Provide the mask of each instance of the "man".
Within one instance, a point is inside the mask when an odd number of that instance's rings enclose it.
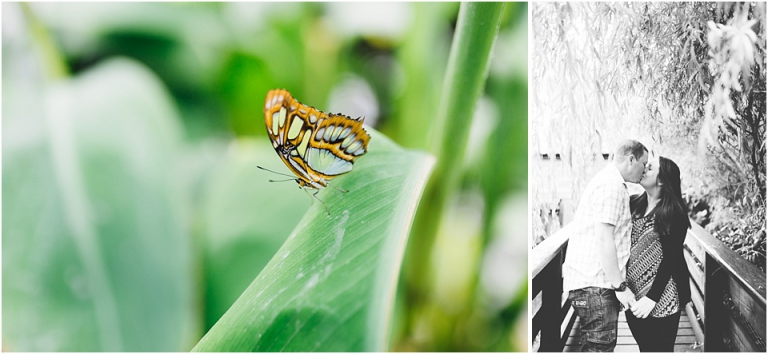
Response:
[[[618,317],[621,307],[626,308],[635,303],[634,295],[625,282],[626,266],[630,251],[631,241],[631,217],[629,207],[629,195],[624,182],[638,183],[643,176],[648,159],[648,150],[640,143],[633,140],[625,140],[615,150],[613,160],[590,180],[582,196],[574,218],[574,229],[569,241],[563,268],[564,290],[569,292],[569,298],[580,320],[582,351],[613,351],[616,345]]]

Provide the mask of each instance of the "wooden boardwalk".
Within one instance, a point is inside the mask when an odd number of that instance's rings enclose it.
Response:
[[[697,342],[687,314],[683,311],[680,321],[675,347],[675,352],[702,352],[701,344]],[[639,349],[634,339],[628,326],[624,312],[621,312],[619,317],[617,345],[614,352],[639,352]],[[566,343],[564,352],[580,351],[579,337],[580,333],[579,328],[579,319],[577,319]]]

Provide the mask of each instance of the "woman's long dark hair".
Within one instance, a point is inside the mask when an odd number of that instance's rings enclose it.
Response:
[[[688,218],[688,209],[682,197],[680,178],[680,171],[677,165],[671,160],[664,157],[659,157],[659,169],[657,177],[661,187],[660,196],[660,200],[652,212],[655,213],[654,229],[660,235],[667,235],[680,233],[690,228],[690,222]],[[647,192],[637,196],[633,196],[630,201],[630,209],[635,217],[644,216],[648,203]]]

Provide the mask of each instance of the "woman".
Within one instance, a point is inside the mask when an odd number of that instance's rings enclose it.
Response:
[[[683,257],[683,242],[690,224],[687,213],[687,207],[682,199],[679,167],[672,161],[662,156],[649,162],[646,173],[639,183],[645,189],[645,193],[630,197],[630,210],[632,214],[631,250],[627,266],[627,281],[630,288],[636,296],[637,301],[626,314],[628,324],[641,352],[673,352],[681,312],[690,300],[689,274]]]

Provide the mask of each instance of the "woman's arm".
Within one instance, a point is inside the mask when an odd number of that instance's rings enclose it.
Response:
[[[646,296],[652,300],[658,302],[675,268],[680,266],[683,261],[682,254],[683,245],[686,233],[686,229],[681,232],[675,232],[665,236],[659,234],[663,257],[654,280],[651,288]]]

